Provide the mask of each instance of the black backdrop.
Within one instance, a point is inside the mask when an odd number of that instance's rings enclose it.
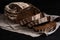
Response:
[[[42,12],[46,12],[47,14],[56,15],[60,15],[60,5],[59,7],[60,3],[59,1],[53,1],[41,0],[0,0],[0,13],[2,13],[3,15],[4,11],[4,6],[8,4],[9,3],[18,1],[21,2],[19,1],[31,3],[32,4],[39,8]],[[33,38],[29,36],[22,34],[15,33],[8,31],[4,30],[0,28],[0,39],[3,40],[60,40],[60,30],[59,32],[60,28],[54,33],[51,35],[47,37],[44,35],[43,35],[39,37]]]

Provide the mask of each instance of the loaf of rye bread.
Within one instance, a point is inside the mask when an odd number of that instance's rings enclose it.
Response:
[[[13,2],[5,6],[4,14],[8,20],[12,21],[12,22],[20,24],[22,26],[26,26],[30,28],[32,28],[36,31],[44,32],[48,32],[54,29],[55,29],[56,25],[56,22],[54,21],[50,21],[50,16],[46,16],[37,8],[33,5],[28,3],[20,2]]]
[[[18,23],[20,23],[20,20],[25,19],[28,17],[34,16],[35,15],[41,12],[40,11],[40,10],[33,5],[28,3],[20,2],[13,2],[5,6],[5,8],[4,12],[6,17],[13,22]]]

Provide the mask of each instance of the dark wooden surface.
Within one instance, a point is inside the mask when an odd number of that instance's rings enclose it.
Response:
[[[4,13],[4,6],[8,4],[9,3],[16,1],[22,1],[30,3],[34,5],[39,8],[42,12],[46,12],[47,14],[56,15],[60,15],[60,5],[59,7],[60,3],[59,1],[51,1],[47,0],[49,1],[44,0],[46,1],[42,0],[43,1],[39,0],[0,0],[0,13]],[[52,35],[48,36],[43,35],[39,37],[34,38],[27,35],[21,34],[16,33],[4,30],[0,28],[0,40],[60,40],[60,28],[54,33]]]

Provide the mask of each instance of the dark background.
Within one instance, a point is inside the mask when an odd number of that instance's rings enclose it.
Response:
[[[2,13],[3,15],[4,11],[4,6],[12,2],[16,2],[17,1],[22,2],[20,1],[30,3],[34,5],[39,8],[42,12],[46,12],[47,14],[54,15],[59,15],[60,17],[60,1],[55,1],[43,0],[0,0],[0,13]],[[0,40],[60,40],[60,28],[54,33],[52,35],[48,36],[43,35],[39,37],[34,38],[27,35],[21,34],[16,33],[4,30],[0,28]]]

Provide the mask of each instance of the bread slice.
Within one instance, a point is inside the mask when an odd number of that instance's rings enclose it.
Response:
[[[47,32],[53,31],[56,27],[56,22],[55,21],[51,21],[47,23],[45,23],[45,24],[34,27],[33,26],[34,31],[38,31],[42,33]]]

